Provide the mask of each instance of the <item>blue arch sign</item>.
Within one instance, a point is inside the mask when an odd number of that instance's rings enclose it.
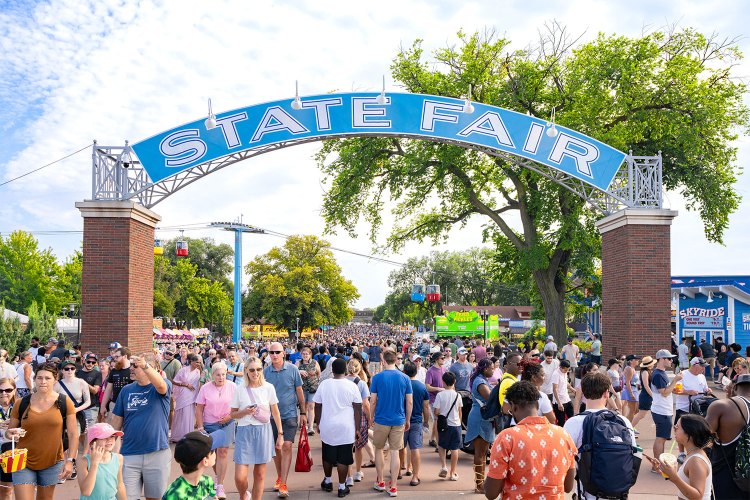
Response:
[[[529,159],[560,171],[602,190],[607,190],[625,157],[623,153],[601,142],[569,129],[558,127],[555,137],[546,134],[547,122],[524,114],[476,102],[467,111],[462,100],[437,96],[393,92],[379,101],[375,93],[342,93],[305,97],[293,108],[289,99],[246,107],[217,115],[215,128],[207,129],[203,120],[195,121],[159,134],[131,146],[154,183],[195,166],[239,152],[296,140],[348,136],[397,136],[457,142],[468,147],[476,146],[494,149]]]

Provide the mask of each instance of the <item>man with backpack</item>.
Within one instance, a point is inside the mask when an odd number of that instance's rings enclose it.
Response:
[[[588,500],[604,497],[609,498],[626,498],[629,490],[636,481],[641,460],[634,456],[636,444],[634,430],[630,422],[623,416],[606,409],[609,393],[610,381],[608,376],[602,373],[595,372],[587,375],[581,380],[581,389],[587,400],[586,411],[567,420],[564,426],[578,450],[578,485],[579,497]]]
[[[709,406],[706,417],[711,431],[717,434],[717,441],[711,450],[712,478],[715,498],[723,500],[746,499],[750,496],[750,375],[744,374],[738,377],[735,386],[735,396],[727,399],[716,401]]]

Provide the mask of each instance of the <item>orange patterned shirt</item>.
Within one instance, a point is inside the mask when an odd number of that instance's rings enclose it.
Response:
[[[492,446],[488,476],[492,478],[505,480],[501,498],[505,500],[564,500],[564,479],[568,470],[575,466],[575,459],[577,449],[570,436],[562,427],[549,423],[546,417],[530,416],[525,418],[514,427],[504,430],[497,436]]]

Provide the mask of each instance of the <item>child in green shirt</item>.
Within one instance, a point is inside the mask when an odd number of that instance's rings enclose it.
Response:
[[[212,448],[213,442],[212,437],[197,430],[186,434],[175,446],[174,457],[181,468],[182,475],[172,482],[163,496],[161,500],[213,500],[216,494],[213,478],[203,475],[203,471],[207,468],[213,467],[216,461],[216,454]]]

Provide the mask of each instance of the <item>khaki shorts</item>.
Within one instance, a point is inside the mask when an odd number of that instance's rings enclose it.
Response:
[[[404,425],[396,426],[387,426],[375,423],[373,425],[373,443],[376,449],[383,449],[387,442],[390,450],[401,450],[404,446]]]

